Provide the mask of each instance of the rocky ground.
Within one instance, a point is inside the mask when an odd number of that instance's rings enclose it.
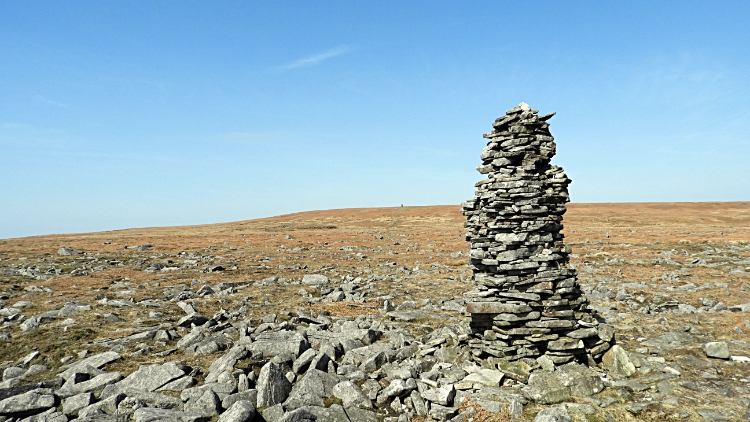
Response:
[[[319,211],[229,224],[132,230],[0,240],[0,363],[4,378],[0,384],[0,421],[136,420],[227,421],[404,421],[408,420],[507,421],[747,420],[750,416],[750,240],[750,203],[704,203],[696,204],[571,204],[565,218],[566,241],[573,249],[572,264],[579,270],[579,279],[603,325],[614,327],[617,344],[598,367],[565,366],[553,370],[542,362],[524,361],[509,365],[492,361],[480,366],[470,363],[464,343],[468,327],[463,294],[471,289],[466,268],[468,247],[458,206]]]

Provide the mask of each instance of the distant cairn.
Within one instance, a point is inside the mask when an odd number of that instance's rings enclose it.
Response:
[[[466,238],[471,244],[470,261],[475,289],[466,294],[472,332],[469,344],[474,360],[496,359],[507,361],[523,360],[531,364],[531,358],[543,366],[563,364],[574,361],[590,365],[595,365],[614,342],[614,332],[610,326],[600,323],[587,307],[588,301],[578,284],[575,270],[569,266],[570,248],[563,243],[562,222],[569,196],[567,188],[571,181],[560,167],[549,164],[557,148],[547,122],[555,113],[540,115],[524,102],[494,121],[492,133],[483,135],[489,140],[480,157],[483,163],[476,169],[488,178],[477,183],[476,197],[462,204],[468,230]]]

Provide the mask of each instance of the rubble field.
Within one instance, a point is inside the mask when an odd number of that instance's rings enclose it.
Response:
[[[472,290],[468,243],[460,206],[402,207],[316,211],[248,221],[198,226],[149,228],[0,240],[0,422],[145,421],[402,421],[449,420],[457,422],[524,421],[732,421],[750,418],[750,202],[710,203],[567,204],[563,233],[581,287],[601,325],[614,329],[614,345],[595,367],[571,364],[554,368],[528,358],[504,364],[499,357],[476,364],[466,343],[471,333],[464,294]]]

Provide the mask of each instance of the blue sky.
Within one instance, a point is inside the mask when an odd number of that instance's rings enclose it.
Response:
[[[356,207],[456,204],[473,196],[473,184],[483,178],[474,169],[493,120],[523,100],[543,112],[557,111],[550,124],[559,149],[554,163],[563,166],[574,181],[570,188],[573,202],[718,201],[750,200],[748,123],[750,109],[750,2],[590,1],[543,2],[339,1],[194,2],[182,1],[0,1],[0,238],[47,234],[234,221],[309,210]]]

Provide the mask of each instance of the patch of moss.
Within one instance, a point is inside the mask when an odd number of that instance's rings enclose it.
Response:
[[[324,400],[324,405],[325,407],[329,407],[333,405],[334,404],[342,405],[343,407],[343,402],[341,399],[331,396],[333,397],[329,397]]]

